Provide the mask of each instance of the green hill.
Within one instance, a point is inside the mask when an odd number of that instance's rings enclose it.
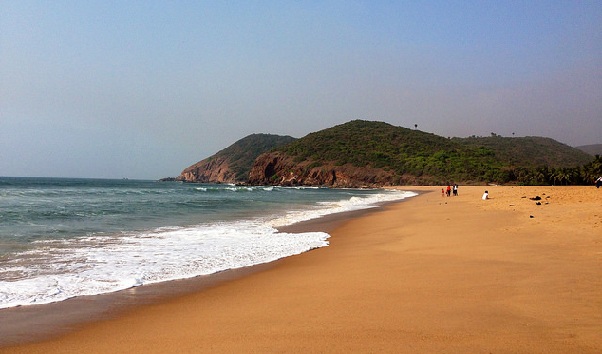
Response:
[[[591,156],[576,148],[568,146],[550,138],[528,136],[530,137],[502,137],[495,134],[490,137],[482,137],[454,138],[453,140],[465,145],[475,147],[482,147],[490,149],[495,153],[495,157],[506,164],[519,167],[535,167],[546,166],[555,168],[560,167],[576,167],[582,165],[591,161]]]
[[[524,170],[544,166],[548,168],[573,168],[591,161],[591,157],[583,152],[548,138],[531,137],[521,138],[507,138],[494,135],[486,138],[458,138],[450,139],[424,132],[395,126],[381,122],[356,120],[310,134],[291,143],[278,148],[257,160],[252,170],[250,182],[254,183],[323,184],[350,186],[400,184],[440,184],[454,181],[464,183],[501,182],[520,181],[518,174],[524,174]]]
[[[470,184],[491,183],[546,184],[589,184],[602,173],[600,158],[595,158],[580,150],[545,137],[503,137],[493,134],[489,137],[445,138],[431,133],[395,126],[382,122],[356,120],[309,134],[301,139],[267,134],[252,134],[211,156],[183,170],[177,180],[192,182],[237,183],[297,185],[323,185],[341,187],[453,183]]]

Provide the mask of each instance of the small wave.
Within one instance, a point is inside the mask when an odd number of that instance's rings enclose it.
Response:
[[[227,187],[223,189],[236,192],[243,192],[254,191],[254,188],[252,187],[234,186],[236,187]]]

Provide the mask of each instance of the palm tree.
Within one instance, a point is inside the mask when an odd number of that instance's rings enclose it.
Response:
[[[602,176],[602,157],[599,155],[595,155],[594,160],[587,164],[582,167],[581,175],[584,182],[589,183],[595,181],[598,177]]]
[[[553,173],[552,176],[554,183],[559,182],[561,186],[562,185],[566,185],[573,184],[576,182],[576,177],[578,174],[576,169],[574,168],[556,168]]]
[[[551,184],[556,185],[558,181],[559,182],[563,180],[563,176],[562,172],[560,168],[554,168],[551,174],[552,181],[553,183]]]
[[[548,175],[549,177],[549,172],[547,168],[548,167],[543,167],[536,169],[534,173],[534,178],[537,184],[545,184],[549,180]]]

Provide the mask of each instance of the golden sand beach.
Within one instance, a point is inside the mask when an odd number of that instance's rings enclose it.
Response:
[[[405,187],[423,192],[420,196],[381,208],[345,222],[331,231],[330,246],[279,261],[272,266],[244,277],[221,283],[205,290],[130,309],[111,318],[81,325],[64,335],[37,343],[1,348],[2,353],[260,353],[281,352],[348,353],[602,353],[602,191],[592,187],[460,187],[458,197],[441,197],[441,187]],[[487,188],[491,199],[483,201],[480,196]]]

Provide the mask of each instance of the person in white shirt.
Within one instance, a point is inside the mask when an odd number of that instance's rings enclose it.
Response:
[[[595,182],[596,188],[600,188],[598,187],[602,186],[602,176],[598,178]]]
[[[486,200],[489,199],[488,191],[486,190],[483,195],[482,198],[482,200]]]

